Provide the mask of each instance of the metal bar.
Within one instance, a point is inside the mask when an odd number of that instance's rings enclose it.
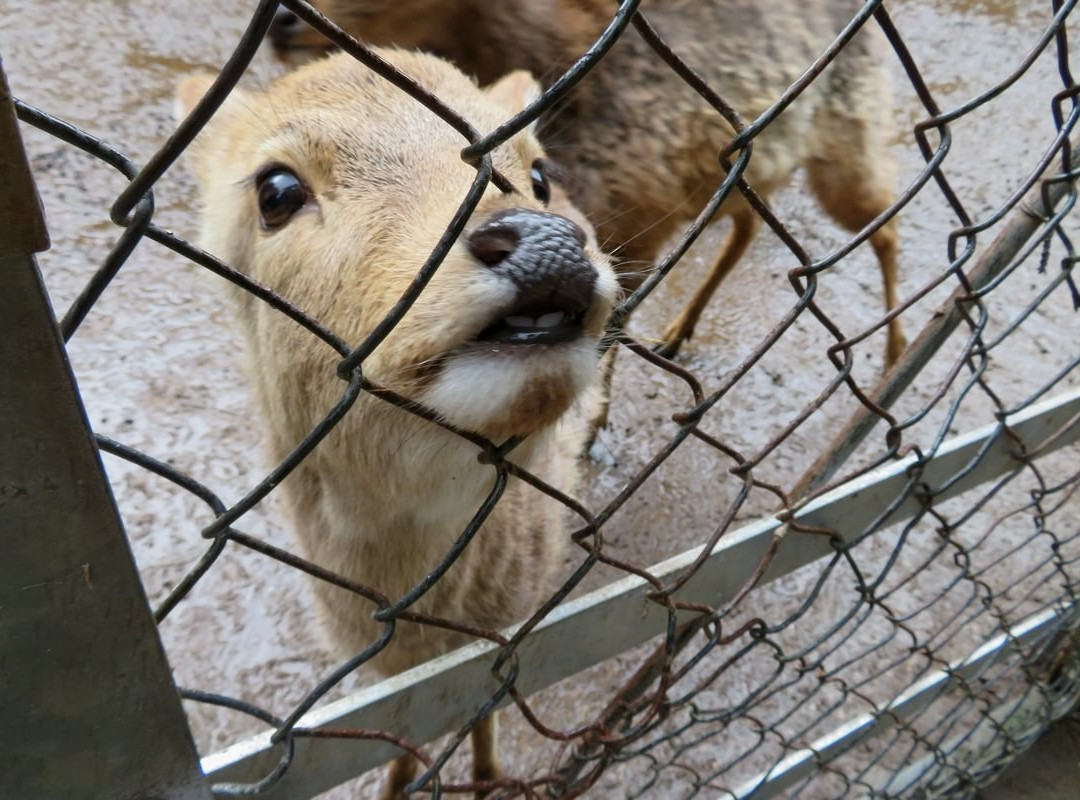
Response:
[[[765,800],[791,788],[818,771],[820,764],[836,757],[858,743],[894,725],[896,721],[908,719],[924,709],[956,683],[973,678],[1009,649],[1025,643],[1042,634],[1053,631],[1076,609],[1072,606],[1055,609],[1047,609],[1030,617],[1022,623],[986,642],[967,658],[952,663],[948,670],[936,670],[915,683],[875,713],[862,714],[816,740],[808,747],[790,754],[773,767],[746,782],[727,796],[733,800]]]
[[[499,684],[489,671],[499,647],[484,642],[470,645],[306,715],[299,724],[306,728],[330,727],[385,728],[392,719],[395,732],[415,742],[427,742],[463,724],[494,692]],[[520,671],[515,685],[522,693],[532,693],[663,633],[668,623],[666,608],[647,599],[652,586],[632,575],[561,606],[523,641],[517,652]],[[1080,439],[1080,389],[1030,407],[1006,420],[944,443],[933,458],[922,464],[919,481],[928,486],[940,502],[1023,465],[1012,453],[1022,446],[1030,459]],[[794,516],[797,523],[836,530],[843,539],[850,542],[872,525],[876,530],[911,517],[923,507],[910,488],[909,472],[920,463],[915,455],[881,468],[813,500]],[[386,742],[299,738],[292,765],[266,798],[308,798],[339,784],[400,754]],[[677,595],[678,599],[718,606],[735,595],[776,537],[786,529],[784,522],[770,517],[724,536],[702,566]],[[203,759],[203,769],[214,782],[255,781],[279,759],[268,732]],[[762,582],[769,582],[834,551],[828,537],[786,533]],[[699,547],[658,564],[649,571],[663,581],[676,577],[700,555]],[[879,525],[875,518],[895,503],[896,509]]]
[[[0,796],[41,800],[209,800],[210,792],[200,772],[195,749],[77,390],[32,252],[48,242],[3,75],[0,69],[0,177],[1,209],[18,208],[0,229],[0,485],[0,702],[4,723],[0,728]],[[20,175],[18,183],[7,182],[6,177]]]
[[[1035,232],[1052,217],[1054,209],[1063,197],[1075,188],[1073,181],[1056,179],[1061,165],[1052,161],[1028,193],[1001,232],[966,276],[970,290],[960,287],[944,302],[897,362],[887,372],[869,394],[870,401],[882,409],[889,409],[917,377],[963,320],[968,297],[985,287],[1007,267]],[[803,476],[789,495],[794,499],[807,495],[826,485],[882,418],[869,407],[861,406]]]

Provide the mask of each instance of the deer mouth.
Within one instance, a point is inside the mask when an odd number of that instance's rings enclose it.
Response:
[[[467,336],[457,345],[411,368],[411,378],[420,383],[429,383],[446,368],[449,362],[461,356],[497,353],[503,355],[515,353],[523,355],[536,346],[540,350],[553,349],[585,339],[587,335],[585,325],[590,308],[585,302],[571,301],[564,297],[538,303],[527,298],[504,310],[499,311],[477,332]]]
[[[554,214],[515,207],[495,214],[467,235],[467,248],[480,266],[517,289],[508,305],[496,309],[474,340],[480,343],[497,343],[520,346],[564,344],[582,338],[588,311],[596,305],[598,269],[585,253],[587,234],[570,220]]]
[[[583,320],[585,310],[563,307],[554,304],[546,306],[531,306],[514,308],[484,328],[476,338],[478,342],[520,345],[545,345],[566,343],[576,340],[584,335]]]

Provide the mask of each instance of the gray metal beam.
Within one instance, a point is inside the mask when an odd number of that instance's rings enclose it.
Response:
[[[23,151],[6,82],[0,66],[0,307],[0,720],[0,797],[18,800],[209,800],[211,795],[199,768],[194,745],[67,360],[59,332],[32,254],[48,245],[43,219]]]

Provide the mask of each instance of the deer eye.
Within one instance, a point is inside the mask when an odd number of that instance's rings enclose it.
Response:
[[[544,159],[537,159],[532,163],[530,174],[534,195],[542,204],[547,205],[550,200],[551,191],[550,186],[546,172],[546,165]]]
[[[262,223],[265,228],[271,230],[281,227],[288,222],[295,213],[306,205],[309,199],[309,192],[297,175],[285,168],[276,167],[261,174],[256,180],[258,204]]]

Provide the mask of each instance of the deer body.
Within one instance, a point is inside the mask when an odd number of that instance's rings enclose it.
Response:
[[[350,344],[359,344],[393,307],[448,225],[476,173],[458,157],[463,137],[411,98],[347,56],[336,56],[291,73],[262,93],[235,90],[196,141],[188,155],[204,199],[203,245],[309,313]],[[506,195],[490,185],[461,237],[409,312],[361,366],[366,377],[430,409],[448,424],[500,443],[513,436],[528,437],[510,456],[515,463],[572,492],[597,368],[597,344],[616,292],[615,276],[583,217],[543,177],[543,151],[527,131],[496,150],[493,163],[518,189]],[[495,486],[496,468],[480,463],[478,447],[455,433],[363,392],[342,420],[282,485],[295,530],[309,559],[396,602],[441,562]],[[562,508],[547,496],[511,476],[504,494],[460,558],[408,611],[487,629],[500,629],[531,614],[547,591],[566,540]],[[237,310],[273,459],[281,461],[341,398],[346,385],[335,373],[341,356],[300,326],[250,295],[237,291]],[[427,55],[385,50],[383,56],[450,104],[481,130],[492,129],[523,106],[536,89],[531,77],[516,72],[485,91],[444,61]],[[377,640],[384,629],[372,601],[323,581],[314,582],[328,634],[343,656],[353,656]],[[393,674],[467,641],[469,636],[439,627],[398,621],[391,643],[372,663],[385,674]],[[190,111],[210,81],[193,77],[180,87],[180,104]],[[404,759],[395,768],[387,796],[398,797],[416,766]],[[492,747],[477,753],[477,779],[494,778],[497,767]],[[490,745],[494,734],[487,724],[480,739]]]

